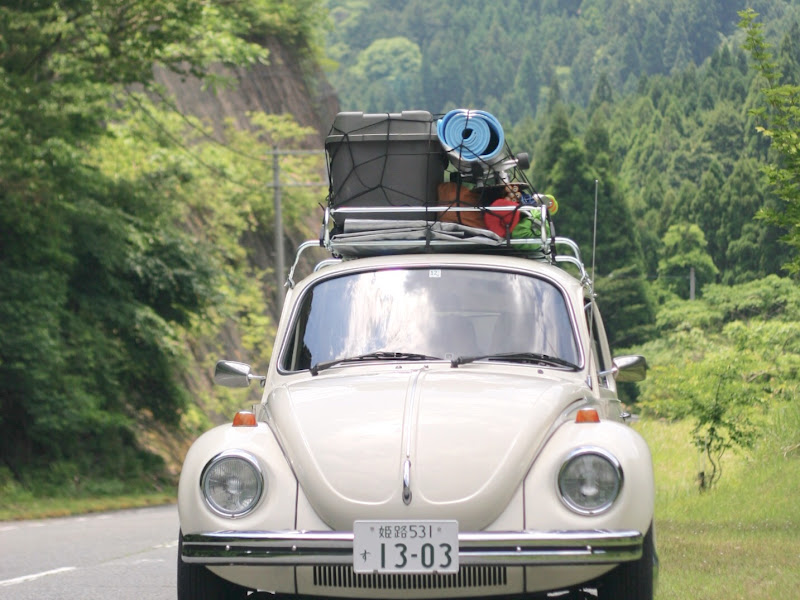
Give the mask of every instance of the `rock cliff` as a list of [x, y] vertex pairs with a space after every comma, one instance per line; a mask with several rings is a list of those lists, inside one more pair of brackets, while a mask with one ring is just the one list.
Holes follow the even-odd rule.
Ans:
[[251, 111], [260, 111], [270, 114], [291, 113], [300, 125], [312, 127], [319, 133], [319, 138], [307, 140], [308, 149], [322, 149], [322, 143], [338, 108], [338, 101], [332, 89], [318, 69], [311, 69], [274, 40], [266, 40], [263, 44], [269, 51], [268, 64], [258, 64], [248, 68], [230, 68], [221, 66], [215, 69], [215, 73], [229, 77], [236, 83], [234, 87], [213, 92], [203, 88], [197, 79], [185, 78], [161, 69], [156, 71], [156, 79], [176, 100], [178, 108], [184, 113], [199, 117], [213, 124], [218, 131], [224, 121], [230, 117], [241, 127], [248, 127], [246, 114]]

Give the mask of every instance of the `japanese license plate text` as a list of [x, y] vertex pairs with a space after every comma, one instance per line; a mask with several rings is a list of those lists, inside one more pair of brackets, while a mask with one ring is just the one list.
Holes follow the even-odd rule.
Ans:
[[453, 520], [446, 521], [355, 521], [354, 526], [354, 546], [353, 563], [355, 572], [412, 573], [422, 573], [431, 572], [452, 573], [458, 571], [458, 522]]

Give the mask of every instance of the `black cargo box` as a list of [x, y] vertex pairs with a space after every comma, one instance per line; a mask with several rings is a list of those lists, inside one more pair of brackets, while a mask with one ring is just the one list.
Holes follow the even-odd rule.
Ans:
[[[437, 205], [437, 185], [443, 182], [447, 159], [436, 133], [436, 123], [431, 113], [424, 111], [404, 111], [400, 113], [341, 112], [337, 115], [325, 143], [329, 164], [331, 191], [328, 202], [331, 209], [362, 207], [385, 209], [392, 207], [420, 207]], [[341, 225], [346, 218], [426, 219], [425, 213], [401, 211], [378, 214], [373, 212], [338, 214], [334, 213], [334, 222]], [[432, 221], [436, 215], [427, 215]]]

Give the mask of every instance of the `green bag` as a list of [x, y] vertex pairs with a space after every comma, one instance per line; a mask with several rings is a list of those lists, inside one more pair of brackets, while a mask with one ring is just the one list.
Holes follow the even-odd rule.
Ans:
[[[534, 213], [531, 217], [523, 215], [516, 226], [511, 233], [511, 239], [534, 239], [541, 240], [541, 214]], [[537, 243], [514, 245], [513, 248], [521, 250], [542, 251], [542, 244], [539, 242]], [[549, 238], [549, 227], [546, 223], [546, 230]]]

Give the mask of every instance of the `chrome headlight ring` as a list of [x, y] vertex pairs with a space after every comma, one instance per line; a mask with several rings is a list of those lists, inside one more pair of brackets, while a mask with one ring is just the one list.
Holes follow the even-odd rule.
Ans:
[[572, 451], [563, 462], [557, 477], [557, 489], [562, 502], [573, 512], [587, 516], [599, 515], [610, 509], [616, 501], [623, 487], [624, 477], [620, 463], [609, 451], [596, 447], [581, 447]]
[[266, 489], [266, 484], [263, 471], [257, 458], [248, 452], [236, 449], [230, 449], [222, 452], [213, 457], [205, 466], [200, 478], [201, 492], [209, 508], [218, 515], [230, 518], [239, 518], [251, 512], [258, 504]]

